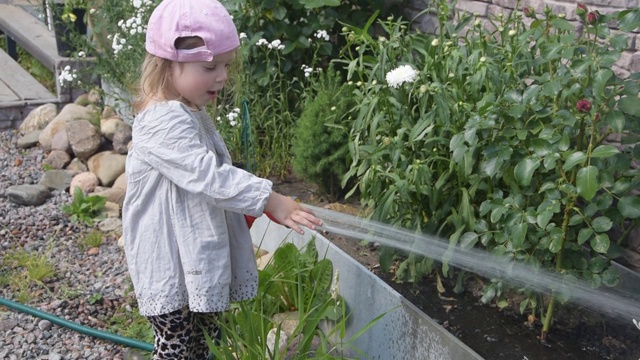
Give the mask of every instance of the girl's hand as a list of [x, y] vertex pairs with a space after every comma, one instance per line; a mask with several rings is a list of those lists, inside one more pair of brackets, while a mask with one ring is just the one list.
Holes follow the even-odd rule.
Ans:
[[289, 197], [280, 194], [275, 192], [272, 192], [266, 205], [264, 211], [269, 213], [281, 224], [287, 226], [300, 234], [304, 234], [304, 231], [299, 226], [302, 225], [310, 229], [315, 230], [317, 226], [321, 226], [322, 222], [312, 211], [304, 207]]

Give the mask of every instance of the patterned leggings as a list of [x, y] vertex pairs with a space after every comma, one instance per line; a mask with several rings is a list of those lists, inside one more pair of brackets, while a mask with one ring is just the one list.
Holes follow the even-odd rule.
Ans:
[[208, 359], [209, 351], [204, 334], [203, 329], [206, 330], [212, 340], [218, 339], [219, 329], [217, 322], [216, 314], [208, 313], [198, 313], [192, 312], [185, 306], [184, 308], [165, 314], [147, 317], [153, 328], [155, 337], [153, 356], [154, 360], [164, 359], [179, 360], [204, 360]]

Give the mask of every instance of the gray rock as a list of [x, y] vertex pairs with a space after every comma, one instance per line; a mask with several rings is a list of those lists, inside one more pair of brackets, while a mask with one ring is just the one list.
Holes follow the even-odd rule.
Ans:
[[50, 191], [45, 186], [41, 185], [17, 185], [9, 187], [6, 191], [6, 195], [8, 199], [12, 202], [20, 205], [35, 206], [42, 205], [51, 195]]
[[65, 128], [66, 123], [80, 119], [89, 120], [94, 116], [94, 114], [91, 109], [74, 104], [67, 104], [60, 112], [43, 130], [39, 137], [39, 141], [45, 150], [51, 150], [52, 140], [56, 133]]
[[57, 105], [50, 103], [41, 106], [31, 111], [23, 121], [19, 128], [19, 133], [25, 134], [30, 132], [44, 129], [57, 115]]
[[100, 231], [107, 233], [107, 232], [111, 232], [116, 231], [121, 232], [122, 230], [122, 223], [121, 219], [117, 218], [109, 218], [102, 220], [98, 225]]
[[54, 352], [50, 352], [48, 356], [48, 360], [61, 360], [63, 359], [61, 355]]
[[132, 139], [132, 131], [131, 126], [127, 125], [118, 129], [114, 135], [112, 141], [114, 150], [121, 154], [128, 154], [128, 145]]
[[17, 322], [9, 319], [4, 319], [6, 320], [0, 320], [0, 332], [4, 332], [10, 330], [14, 328], [18, 325]]
[[18, 139], [17, 141], [17, 145], [18, 147], [23, 149], [30, 148], [38, 144], [39, 140], [38, 141], [39, 137], [41, 130], [35, 130], [27, 133], [23, 136]]
[[68, 170], [79, 173], [88, 172], [88, 168], [81, 160], [77, 158], [73, 158], [75, 159], [72, 159], [68, 166], [65, 168]]
[[67, 133], [65, 129], [62, 129], [56, 133], [53, 137], [51, 141], [51, 150], [57, 150], [66, 152], [71, 154], [72, 152]]
[[39, 182], [39, 184], [45, 186], [51, 190], [55, 190], [64, 191], [68, 189], [71, 183], [72, 178], [70, 174], [66, 171], [62, 170], [51, 170], [45, 172]]
[[97, 151], [100, 145], [101, 137], [98, 129], [86, 120], [80, 120], [67, 123], [65, 127], [73, 153], [79, 158], [84, 160], [87, 159]]
[[43, 164], [47, 165], [55, 169], [62, 169], [70, 162], [71, 158], [67, 152], [58, 150], [53, 150], [47, 157], [43, 162]]
[[125, 170], [126, 156], [110, 151], [106, 151], [93, 155], [87, 162], [90, 171], [97, 175], [98, 178], [103, 186], [111, 186], [115, 181]]
[[46, 331], [51, 329], [52, 328], [52, 324], [50, 321], [42, 319], [38, 324], [38, 328], [43, 331]]

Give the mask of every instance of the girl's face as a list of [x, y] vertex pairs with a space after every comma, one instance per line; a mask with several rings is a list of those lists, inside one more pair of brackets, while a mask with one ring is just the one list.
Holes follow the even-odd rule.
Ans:
[[184, 62], [186, 63], [173, 62], [171, 68], [172, 79], [174, 88], [182, 98], [189, 102], [191, 106], [201, 109], [209, 103], [217, 98], [218, 93], [223, 87], [227, 79], [227, 67], [232, 61], [235, 55], [235, 50], [216, 55], [213, 60], [208, 62]]

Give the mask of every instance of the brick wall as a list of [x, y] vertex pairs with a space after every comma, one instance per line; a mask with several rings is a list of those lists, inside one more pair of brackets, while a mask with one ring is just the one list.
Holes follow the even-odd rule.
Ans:
[[[506, 14], [514, 10], [518, 3], [518, 0], [458, 0], [457, 9], [478, 15], [479, 17], [484, 18], [501, 13]], [[568, 0], [564, 1], [540, 0], [523, 0], [518, 9], [520, 12], [525, 6], [534, 8], [538, 14], [542, 14], [546, 6], [550, 7], [555, 14], [565, 13], [566, 17], [576, 28], [579, 34], [582, 30], [582, 24], [576, 14], [576, 7], [577, 1]], [[640, 72], [640, 30], [629, 34], [629, 47], [624, 53], [613, 70], [620, 76], [624, 78], [632, 72]], [[585, 0], [580, 2], [588, 6], [589, 10], [597, 10], [603, 14], [609, 14], [613, 12], [628, 9], [640, 7], [640, 0]], [[402, 0], [404, 17], [411, 19], [428, 7], [429, 0]], [[422, 31], [434, 33], [438, 23], [434, 15], [424, 14], [414, 21], [416, 27]], [[612, 33], [617, 30], [613, 27]]]

